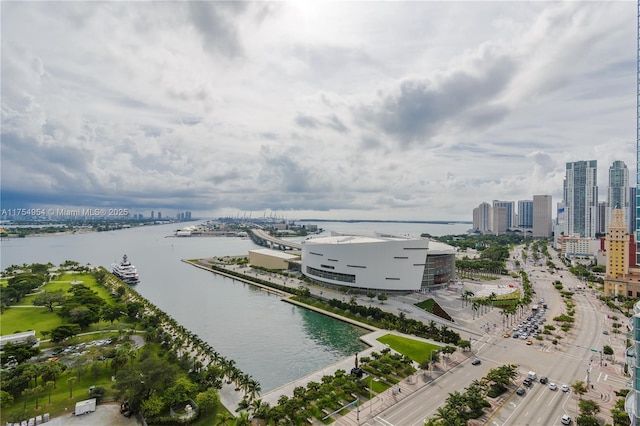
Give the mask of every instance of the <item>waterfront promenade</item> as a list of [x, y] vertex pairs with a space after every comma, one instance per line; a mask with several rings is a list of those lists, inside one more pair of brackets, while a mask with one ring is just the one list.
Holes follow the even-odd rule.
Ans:
[[[379, 352], [388, 347], [376, 339], [388, 334], [403, 335], [397, 331], [384, 330], [295, 301], [291, 299], [293, 290], [303, 286], [319, 298], [345, 300], [348, 296], [341, 292], [309, 284], [297, 279], [253, 269], [247, 266], [215, 262], [215, 265], [236, 273], [253, 276], [292, 289], [292, 294], [230, 274], [226, 275], [221, 271], [210, 268], [211, 261], [206, 259], [196, 261], [182, 260], [185, 262], [202, 269], [227, 276], [233, 279], [260, 287], [264, 290], [280, 296], [284, 302], [292, 303], [304, 307], [369, 330], [368, 334], [361, 336], [361, 340], [370, 347], [358, 353], [358, 357], [368, 356], [373, 352]], [[442, 375], [468, 358], [472, 354], [456, 352], [447, 359], [444, 367], [438, 366], [434, 371], [416, 373], [395, 386], [367, 401], [361, 402], [360, 413], [364, 417], [364, 411], [372, 415], [376, 415]], [[310, 381], [321, 382], [324, 375], [333, 375], [338, 370], [349, 372], [355, 367], [355, 354], [263, 394], [259, 398], [274, 407], [282, 395], [293, 396], [293, 390], [297, 387], [305, 387]], [[425, 314], [423, 321], [433, 320], [454, 329], [460, 329], [464, 332], [478, 337], [482, 334], [474, 330], [462, 327], [416, 308], [405, 297], [391, 297], [380, 307], [388, 311], [408, 312], [411, 307]], [[241, 395], [230, 386], [224, 386], [220, 392], [221, 402], [234, 413]], [[335, 417], [340, 420], [337, 424], [356, 424], [358, 415], [357, 411], [350, 407], [350, 413], [346, 409]], [[381, 303], [374, 302], [360, 294], [355, 300], [361, 304]], [[408, 336], [414, 339], [421, 340], [438, 345], [443, 343], [419, 338], [415, 336]], [[427, 298], [432, 296], [416, 295], [415, 297]]]

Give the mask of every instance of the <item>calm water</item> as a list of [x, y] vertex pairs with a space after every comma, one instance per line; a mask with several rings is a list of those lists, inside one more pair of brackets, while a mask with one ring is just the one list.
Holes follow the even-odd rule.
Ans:
[[[246, 255], [248, 251], [257, 247], [250, 239], [230, 238], [168, 238], [179, 225], [170, 224], [99, 233], [0, 240], [0, 265], [2, 269], [10, 265], [36, 262], [60, 264], [66, 260], [73, 260], [83, 264], [100, 265], [108, 268], [126, 253], [138, 269], [142, 282], [135, 287], [139, 293], [211, 345], [221, 354], [236, 361], [238, 367], [260, 382], [264, 393], [352, 354], [364, 348], [357, 338], [364, 331], [336, 320], [289, 304], [252, 286], [213, 274], [185, 264], [180, 259], [186, 259], [228, 255]], [[327, 231], [370, 233], [374, 231], [417, 236], [424, 232], [436, 235], [464, 233], [469, 225], [447, 225], [331, 222], [317, 224]]]

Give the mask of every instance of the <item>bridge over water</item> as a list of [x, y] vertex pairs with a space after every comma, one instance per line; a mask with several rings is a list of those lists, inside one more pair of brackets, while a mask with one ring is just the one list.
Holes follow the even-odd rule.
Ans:
[[277, 250], [302, 250], [302, 244], [284, 240], [274, 237], [262, 230], [258, 229], [249, 229], [249, 235], [256, 244]]

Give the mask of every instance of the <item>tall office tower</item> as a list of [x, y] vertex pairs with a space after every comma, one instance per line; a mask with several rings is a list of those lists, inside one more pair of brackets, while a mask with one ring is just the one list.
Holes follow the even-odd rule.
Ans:
[[[634, 314], [630, 321], [631, 327], [631, 332], [628, 337], [632, 341], [632, 345], [627, 350], [627, 362], [629, 371], [632, 375], [631, 384], [632, 388], [625, 398], [625, 410], [629, 416], [632, 425], [640, 425], [640, 419], [639, 413], [640, 403], [640, 301], [634, 305]], [[637, 4], [637, 70], [636, 90], [637, 100], [637, 118], [636, 123], [637, 127], [636, 170], [636, 179], [637, 187], [640, 186], [640, 0]], [[636, 214], [636, 221], [634, 229], [636, 249], [636, 257], [635, 261], [636, 265], [640, 265], [640, 198], [636, 192], [635, 206]]]
[[191, 211], [187, 211], [185, 215], [186, 220], [191, 220], [192, 214], [192, 212]]
[[507, 226], [508, 220], [507, 208], [500, 206], [490, 207], [490, 220], [491, 226], [490, 228], [493, 234], [498, 235], [505, 234], [508, 228]]
[[160, 212], [158, 212], [158, 220], [161, 220], [162, 218], [162, 213]]
[[515, 201], [505, 201], [493, 200], [493, 208], [500, 207], [504, 207], [506, 210], [506, 230], [511, 229], [516, 226], [515, 219]]
[[533, 228], [533, 200], [518, 200], [518, 227], [520, 228], [529, 229]]
[[623, 211], [620, 209], [614, 209], [612, 213], [612, 221], [608, 229], [606, 239], [606, 250], [607, 256], [606, 273], [606, 277], [615, 278], [620, 278], [629, 273], [629, 250], [630, 236], [628, 232], [627, 225], [624, 219]]
[[491, 209], [491, 205], [483, 201], [478, 207], [474, 208], [473, 213], [473, 228], [483, 233], [487, 232], [491, 229], [490, 222]]
[[551, 237], [552, 233], [552, 195], [533, 195], [533, 228], [532, 237]]
[[596, 236], [598, 197], [597, 174], [597, 160], [566, 163], [566, 173], [564, 183], [564, 196], [567, 230], [568, 235], [578, 234], [583, 237], [594, 238]]
[[151, 211], [151, 216], [150, 217], [153, 221], [154, 217], [154, 211]]
[[607, 213], [607, 202], [601, 201], [603, 202], [598, 202], [598, 214], [597, 219], [596, 232], [598, 235], [602, 235], [606, 234], [607, 226], [605, 226], [606, 217]]
[[631, 206], [630, 198], [629, 171], [626, 165], [623, 161], [614, 161], [609, 170], [609, 178], [607, 196], [607, 206], [605, 214], [605, 232], [611, 222], [612, 216], [613, 209], [621, 209], [623, 213], [623, 219], [625, 223], [628, 223]]
[[629, 198], [630, 202], [629, 215], [628, 223], [630, 235], [635, 233], [635, 225], [637, 217], [635, 208], [633, 208], [633, 204], [636, 199], [637, 195], [637, 187], [629, 187]]

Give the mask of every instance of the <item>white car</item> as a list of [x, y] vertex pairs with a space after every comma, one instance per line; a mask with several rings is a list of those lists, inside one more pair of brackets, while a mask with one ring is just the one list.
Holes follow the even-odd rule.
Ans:
[[570, 425], [571, 423], [571, 418], [570, 416], [565, 414], [561, 418], [561, 423], [564, 425]]
[[554, 390], [554, 391], [557, 390], [557, 385], [554, 383], [549, 383], [549, 389]]
[[563, 384], [561, 388], [562, 391], [564, 392], [568, 392], [569, 390], [569, 386], [565, 384]]

